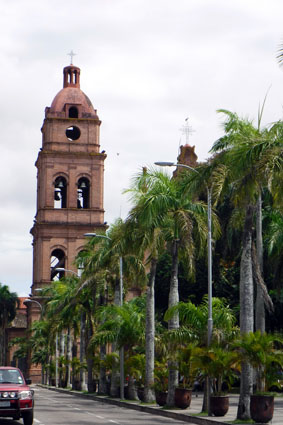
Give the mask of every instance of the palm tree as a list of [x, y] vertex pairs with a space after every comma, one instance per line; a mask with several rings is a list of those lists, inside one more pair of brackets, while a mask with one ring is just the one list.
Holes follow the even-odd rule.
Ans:
[[[245, 211], [242, 241], [242, 252], [240, 270], [240, 326], [242, 334], [252, 332], [254, 328], [253, 316], [254, 312], [253, 297], [253, 278], [257, 283], [258, 296], [263, 298], [266, 306], [271, 309], [272, 303], [265, 287], [260, 271], [260, 259], [253, 254], [253, 236], [252, 231], [257, 202], [260, 198], [261, 188], [269, 182], [270, 187], [275, 175], [282, 166], [282, 122], [276, 123], [269, 128], [260, 129], [262, 110], [259, 116], [259, 124], [257, 128], [248, 120], [240, 119], [237, 115], [226, 110], [219, 110], [227, 117], [224, 128], [226, 134], [214, 143], [211, 151], [218, 154], [214, 160], [215, 164], [223, 163], [227, 168], [226, 188], [230, 183], [235, 205]], [[238, 409], [238, 419], [250, 419], [249, 404], [249, 398], [252, 391], [252, 367], [245, 361], [242, 366], [240, 399]], [[257, 305], [261, 308], [262, 303], [258, 301]], [[256, 326], [263, 327], [262, 322]]]
[[[178, 183], [178, 179], [173, 179], [167, 174], [154, 170], [152, 171], [146, 171], [146, 180], [140, 180], [142, 184], [146, 183], [146, 189], [138, 201], [139, 215], [139, 220], [143, 223], [147, 223], [149, 228], [158, 228], [162, 229], [167, 245], [171, 250], [172, 263], [168, 306], [171, 307], [177, 304], [179, 300], [178, 283], [178, 267], [181, 257], [184, 261], [184, 264], [188, 273], [192, 273], [194, 261], [196, 242], [202, 251], [207, 233], [207, 219], [206, 210], [204, 204], [200, 202], [193, 202], [191, 198], [183, 191]], [[178, 370], [172, 362], [169, 366], [168, 398], [167, 403], [170, 407], [174, 405], [174, 398], [175, 388], [178, 383]], [[179, 320], [177, 312], [168, 322], [168, 329], [178, 329], [179, 325]]]
[[130, 193], [132, 201], [134, 205], [130, 212], [126, 222], [126, 233], [130, 238], [128, 245], [132, 251], [136, 252], [143, 258], [145, 258], [145, 265], [150, 267], [147, 283], [146, 300], [146, 332], [145, 355], [146, 359], [145, 366], [145, 375], [144, 398], [145, 402], [155, 402], [154, 385], [155, 344], [155, 281], [158, 256], [165, 250], [165, 244], [163, 232], [153, 221], [149, 222], [143, 213], [143, 201], [152, 182], [146, 168], [143, 168], [142, 172], [137, 175], [133, 180], [132, 188], [126, 191]]
[[283, 263], [282, 259], [283, 245], [283, 216], [281, 211], [276, 208], [267, 210], [265, 218], [268, 222], [265, 236], [265, 240], [267, 247], [267, 251], [272, 265], [274, 270], [274, 280], [280, 282], [282, 278], [283, 274]]
[[[106, 235], [97, 235], [103, 237], [92, 237], [87, 244], [79, 259], [84, 268], [82, 279], [83, 282], [80, 290], [87, 287], [96, 289], [100, 295], [101, 300], [105, 298], [103, 294], [107, 288], [108, 296], [113, 292], [114, 305], [120, 306], [120, 269], [119, 265], [121, 257], [123, 260], [123, 281], [125, 290], [128, 285], [133, 283], [137, 286], [142, 285], [145, 279], [144, 261], [128, 249], [128, 241], [126, 228], [124, 222], [119, 218], [110, 228]], [[111, 395], [116, 396], [118, 391], [118, 370], [114, 367], [111, 379]], [[101, 360], [105, 359], [105, 348], [102, 344], [101, 349]], [[112, 342], [112, 351], [116, 352], [116, 341]], [[99, 290], [97, 275], [100, 275], [100, 281], [102, 285]], [[105, 382], [105, 376], [101, 375], [101, 381]], [[101, 364], [103, 368], [103, 360]]]
[[[125, 361], [128, 362], [136, 354], [138, 354], [142, 347], [144, 342], [145, 320], [145, 298], [135, 298], [130, 301], [125, 303], [121, 306], [111, 305], [105, 307], [101, 307], [99, 314], [100, 322], [90, 342], [90, 346], [95, 348], [95, 347], [109, 343], [116, 343], [118, 349], [125, 347]], [[129, 375], [129, 395], [130, 399], [137, 399], [134, 383], [134, 375]]]
[[[56, 331], [61, 333], [61, 337], [62, 341], [66, 339], [66, 346], [64, 362], [66, 366], [66, 372], [63, 385], [72, 386], [71, 377], [71, 365], [72, 357], [76, 355], [77, 348], [77, 338], [79, 333], [80, 319], [80, 307], [75, 297], [77, 291], [78, 279], [75, 275], [69, 277], [65, 277], [59, 281], [54, 281], [50, 287], [46, 291], [48, 294], [48, 299], [46, 303], [46, 319], [53, 322], [53, 328], [56, 328]], [[64, 356], [64, 352], [62, 352], [62, 356]]]
[[[178, 311], [181, 324], [180, 328], [167, 336], [180, 343], [185, 343], [195, 341], [200, 346], [206, 346], [207, 337], [208, 297], [205, 296], [202, 303], [196, 306], [195, 304], [190, 301], [186, 302], [180, 302], [175, 306], [167, 310], [164, 319], [167, 320], [173, 315], [175, 311]], [[224, 299], [213, 297], [212, 301], [213, 325], [212, 343], [224, 346], [238, 334], [238, 329], [235, 324], [236, 320], [235, 314]]]
[[7, 360], [6, 357], [7, 344], [6, 337], [6, 331], [8, 324], [12, 322], [16, 315], [16, 309], [19, 304], [18, 295], [14, 292], [10, 292], [9, 287], [0, 283], [0, 343], [1, 348], [0, 351], [0, 364], [5, 365]]
[[280, 335], [257, 332], [253, 333], [243, 334], [240, 338], [234, 342], [234, 347], [238, 352], [239, 357], [249, 362], [254, 367], [257, 372], [256, 390], [260, 392], [268, 391], [269, 384], [272, 384], [277, 373], [282, 368], [283, 362], [282, 344], [283, 344], [282, 336]]

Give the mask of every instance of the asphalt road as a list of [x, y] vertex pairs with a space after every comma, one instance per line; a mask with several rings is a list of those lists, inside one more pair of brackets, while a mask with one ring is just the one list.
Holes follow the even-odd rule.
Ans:
[[[184, 421], [177, 421], [174, 419], [167, 418], [107, 404], [98, 401], [90, 400], [63, 393], [52, 392], [43, 388], [35, 387], [35, 400], [34, 425], [86, 425], [90, 424], [103, 425], [109, 424], [130, 425], [161, 425], [180, 424], [184, 425]], [[0, 424], [20, 425], [18, 421], [8, 421], [0, 419]]]

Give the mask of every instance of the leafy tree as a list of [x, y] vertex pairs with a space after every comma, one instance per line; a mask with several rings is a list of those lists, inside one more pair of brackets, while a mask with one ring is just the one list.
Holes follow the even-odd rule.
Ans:
[[18, 295], [14, 292], [10, 292], [9, 287], [0, 283], [0, 348], [0, 364], [6, 365], [7, 360], [6, 355], [7, 345], [6, 334], [6, 330], [8, 326], [16, 316], [16, 310], [19, 304]]

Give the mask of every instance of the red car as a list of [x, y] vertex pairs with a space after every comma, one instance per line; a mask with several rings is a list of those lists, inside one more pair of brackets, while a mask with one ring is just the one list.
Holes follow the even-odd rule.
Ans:
[[24, 425], [32, 425], [33, 421], [34, 393], [28, 385], [32, 382], [29, 379], [25, 380], [23, 374], [18, 368], [11, 367], [7, 367], [0, 367], [0, 417], [10, 417], [17, 420], [18, 419], [23, 418]]

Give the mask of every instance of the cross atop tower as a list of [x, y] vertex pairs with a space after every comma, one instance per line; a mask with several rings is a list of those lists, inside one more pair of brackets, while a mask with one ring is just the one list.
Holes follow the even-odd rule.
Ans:
[[77, 56], [77, 54], [73, 52], [73, 50], [71, 50], [71, 52], [66, 55], [69, 55], [71, 57], [71, 61], [70, 65], [73, 65], [73, 58], [76, 54]]
[[186, 144], [189, 144], [189, 138], [190, 134], [191, 134], [196, 130], [193, 130], [191, 126], [189, 126], [188, 122], [189, 118], [189, 117], [185, 119], [185, 126], [184, 124], [180, 130], [182, 131], [182, 134], [184, 134], [186, 138]]

